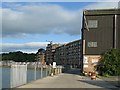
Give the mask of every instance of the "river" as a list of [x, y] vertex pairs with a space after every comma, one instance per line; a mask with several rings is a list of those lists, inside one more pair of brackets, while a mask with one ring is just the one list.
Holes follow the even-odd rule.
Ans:
[[[10, 68], [1, 68], [0, 66], [0, 89], [3, 88], [10, 88]], [[34, 81], [34, 77], [35, 77], [34, 75], [35, 71], [33, 70], [29, 70], [28, 68], [27, 73], [27, 83], [32, 82], [30, 81]], [[40, 70], [37, 70], [36, 72], [36, 79], [40, 79], [41, 77], [41, 75]], [[47, 72], [43, 71], [43, 77], [46, 77], [46, 73]], [[1, 77], [1, 75], [2, 75], [2, 76]]]

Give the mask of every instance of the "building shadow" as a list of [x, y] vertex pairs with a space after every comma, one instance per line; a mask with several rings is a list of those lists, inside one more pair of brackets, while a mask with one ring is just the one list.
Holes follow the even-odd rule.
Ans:
[[[117, 90], [115, 89], [120, 90], [119, 82], [117, 81], [111, 81], [97, 80], [92, 80], [90, 79], [92, 78], [88, 77], [83, 76], [80, 80], [76, 80], [78, 81], [89, 84], [97, 86], [104, 88], [110, 88], [111, 89], [112, 87], [112, 90]], [[76, 68], [74, 68], [69, 70], [63, 73], [67, 74], [78, 75], [82, 74], [81, 73], [80, 69]]]
[[76, 68], [72, 68], [74, 69], [70, 69], [64, 72], [66, 74], [71, 74], [76, 75], [80, 75], [80, 69]]
[[117, 90], [115, 89], [120, 90], [120, 87], [117, 85], [112, 83], [119, 83], [116, 81], [107, 81], [106, 83], [106, 81], [92, 80], [76, 80], [78, 81], [89, 84], [101, 87], [102, 88], [111, 88], [113, 90]]

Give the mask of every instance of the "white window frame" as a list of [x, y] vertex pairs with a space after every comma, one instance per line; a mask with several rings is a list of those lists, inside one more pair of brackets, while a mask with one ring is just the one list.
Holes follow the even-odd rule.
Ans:
[[[98, 47], [98, 43], [96, 42], [88, 42], [87, 46], [88, 44], [88, 48], [89, 47]], [[90, 46], [89, 45], [90, 43], [92, 45]]]
[[88, 28], [98, 28], [98, 20], [88, 20]]

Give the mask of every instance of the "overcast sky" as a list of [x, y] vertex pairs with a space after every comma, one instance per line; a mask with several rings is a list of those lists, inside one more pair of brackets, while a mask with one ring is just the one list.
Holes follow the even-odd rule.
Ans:
[[[113, 8], [117, 8], [118, 6], [118, 1], [120, 0], [116, 0], [117, 1], [115, 2], [60, 2], [46, 2], [48, 3], [42, 2], [36, 2], [38, 3], [32, 2], [3, 2], [2, 5], [2, 42], [0, 45], [3, 45], [2, 52], [23, 51], [24, 52], [30, 52], [28, 53], [34, 52], [38, 52], [36, 51], [40, 48], [45, 48], [46, 46], [49, 42], [46, 42], [46, 40], [52, 41], [55, 43], [64, 43], [80, 39], [81, 37], [81, 31], [80, 33], [82, 22], [82, 15], [83, 9], [94, 9]], [[103, 1], [107, 1], [109, 0], [105, 0]], [[115, 0], [111, 0], [111, 1], [115, 1]]]

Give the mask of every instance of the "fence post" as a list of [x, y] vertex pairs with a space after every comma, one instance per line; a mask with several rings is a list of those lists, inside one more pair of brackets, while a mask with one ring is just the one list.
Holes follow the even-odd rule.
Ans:
[[49, 66], [49, 76], [51, 73], [51, 66]]
[[26, 68], [25, 79], [25, 83], [27, 83], [27, 65], [26, 63], [26, 67], [25, 70]]
[[46, 77], [47, 75], [47, 65], [46, 67]]
[[36, 63], [34, 69], [35, 69], [34, 72], [34, 78], [36, 81]]
[[43, 74], [43, 68], [41, 63], [41, 79], [43, 76], [42, 77]]
[[56, 67], [56, 76], [57, 74], [57, 65]]
[[13, 73], [12, 66], [14, 65], [11, 65], [10, 76], [10, 88], [12, 88], [12, 71]]

